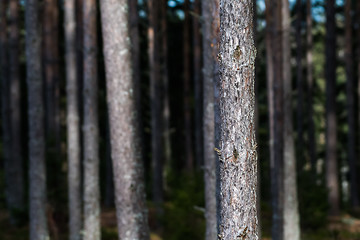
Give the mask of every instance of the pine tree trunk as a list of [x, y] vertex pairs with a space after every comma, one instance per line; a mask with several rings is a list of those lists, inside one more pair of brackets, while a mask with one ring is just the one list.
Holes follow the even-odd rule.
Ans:
[[220, 26], [219, 11], [219, 1], [215, 0], [211, 1], [207, 0], [202, 0], [203, 38], [203, 60], [204, 64], [203, 69], [203, 116], [204, 164], [205, 203], [206, 236], [205, 240], [216, 240], [218, 236], [217, 225], [217, 201], [216, 197], [217, 177], [217, 162], [216, 155], [214, 151], [215, 141], [215, 136], [214, 87], [215, 82], [219, 81], [218, 76], [215, 72], [218, 64], [217, 61], [219, 37], [218, 35]]
[[115, 188], [119, 239], [126, 240], [145, 240], [149, 239], [149, 231], [147, 221], [147, 214], [145, 196], [145, 189], [143, 175], [143, 164], [141, 158], [140, 144], [137, 114], [136, 103], [133, 97], [139, 89], [134, 83], [131, 72], [132, 68], [128, 24], [127, 0], [101, 0], [101, 11], [105, 62], [107, 82], [107, 99], [109, 108], [111, 141]]
[[81, 202], [81, 175], [80, 166], [81, 162], [80, 149], [80, 137], [79, 114], [80, 116], [78, 105], [78, 84], [76, 64], [77, 61], [76, 56], [76, 28], [75, 5], [75, 0], [68, 0], [64, 2], [64, 12], [65, 16], [64, 20], [66, 52], [65, 58], [66, 60], [66, 78], [67, 80], [66, 85], [67, 107], [67, 137], [68, 171], [68, 182], [69, 228], [69, 240], [80, 240], [82, 227]]
[[335, 4], [334, 0], [328, 0], [326, 3], [326, 64], [325, 68], [326, 86], [326, 177], [327, 187], [329, 192], [328, 197], [328, 202], [330, 207], [329, 211], [329, 215], [335, 216], [340, 214], [339, 203], [340, 202], [339, 195], [338, 170], [337, 164], [336, 147], [336, 141], [337, 137], [336, 130], [336, 111], [335, 107], [336, 89], [336, 56], [335, 49], [336, 45], [335, 32]]
[[97, 72], [97, 37], [96, 0], [85, 0], [83, 3], [83, 35], [84, 73], [83, 99], [84, 109], [83, 137], [84, 141], [84, 194], [83, 198], [84, 204], [84, 239], [91, 240], [97, 240], [101, 239], [100, 224], [100, 202], [99, 179], [99, 144], [98, 115], [98, 96], [97, 91], [98, 87]]
[[41, 19], [39, 15], [39, 2], [36, 0], [28, 0], [26, 3], [26, 13], [25, 17], [26, 29], [26, 47], [27, 69], [28, 104], [29, 134], [29, 197], [30, 201], [29, 206], [30, 210], [29, 214], [30, 222], [30, 240], [45, 240], [49, 238], [46, 217], [46, 180], [45, 157], [45, 135], [43, 126], [44, 106], [42, 97], [43, 89], [42, 75], [41, 58]]
[[221, 221], [219, 238], [223, 240], [244, 239], [258, 239], [258, 227], [256, 203], [257, 175], [257, 154], [255, 136], [255, 124], [254, 117], [255, 103], [254, 86], [256, 50], [253, 37], [253, 5], [252, 0], [242, 1], [230, 0], [232, 1], [221, 1], [220, 8], [220, 80], [221, 138], [220, 182], [221, 194]]
[[307, 24], [306, 37], [307, 46], [306, 55], [307, 81], [308, 89], [308, 97], [307, 95], [308, 101], [307, 105], [308, 113], [308, 145], [310, 161], [313, 171], [315, 171], [316, 163], [316, 149], [315, 130], [315, 126], [313, 116], [313, 87], [314, 83], [313, 76], [313, 57], [312, 50], [313, 46], [312, 31], [312, 11], [311, 13], [312, 7], [311, 0], [307, 0], [307, 9], [306, 26]]
[[185, 151], [186, 169], [191, 172], [194, 166], [193, 152], [192, 133], [192, 126], [191, 122], [192, 120], [191, 115], [190, 97], [191, 99], [190, 84], [191, 79], [190, 66], [190, 27], [189, 4], [189, 0], [185, 0], [183, 6], [184, 4], [184, 17], [183, 48], [183, 52], [184, 84], [183, 94], [184, 94], [183, 98], [184, 110], [184, 123], [185, 145]]
[[355, 143], [356, 139], [355, 108], [355, 94], [354, 89], [355, 85], [353, 71], [353, 60], [352, 37], [352, 18], [351, 14], [352, 4], [351, 0], [346, 0], [345, 7], [345, 44], [346, 42], [345, 51], [346, 77], [347, 77], [346, 91], [347, 101], [347, 108], [348, 114], [347, 118], [349, 130], [348, 131], [348, 156], [350, 175], [350, 194], [351, 206], [354, 208], [359, 206], [358, 188], [357, 184], [356, 153]]
[[195, 112], [195, 130], [194, 128], [195, 136], [195, 149], [196, 165], [199, 170], [203, 163], [203, 155], [202, 120], [203, 105], [202, 96], [202, 89], [201, 64], [202, 66], [201, 57], [201, 40], [200, 17], [201, 5], [200, 0], [195, 0], [193, 4], [193, 10], [194, 14], [193, 19], [193, 59], [194, 63], [193, 67], [194, 81], [194, 90]]
[[283, 146], [284, 154], [284, 208], [284, 239], [300, 240], [300, 233], [299, 214], [297, 192], [296, 160], [293, 134], [292, 113], [292, 92], [291, 59], [290, 34], [291, 27], [289, 4], [288, 0], [282, 0], [282, 40], [283, 62], [282, 60], [283, 68], [283, 96], [284, 130], [283, 134], [284, 140], [284, 148]]

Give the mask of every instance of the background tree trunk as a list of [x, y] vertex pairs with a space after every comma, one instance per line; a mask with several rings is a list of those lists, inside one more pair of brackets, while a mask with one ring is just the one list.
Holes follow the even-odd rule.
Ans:
[[80, 148], [80, 132], [79, 119], [78, 96], [78, 83], [76, 65], [77, 60], [76, 57], [76, 27], [75, 4], [75, 0], [68, 0], [64, 2], [64, 12], [65, 16], [64, 20], [66, 53], [65, 57], [66, 61], [66, 76], [67, 82], [66, 86], [67, 106], [67, 137], [68, 171], [68, 182], [69, 228], [69, 240], [80, 240], [81, 238], [82, 221], [81, 208], [81, 172], [80, 167], [81, 163]]
[[296, 162], [294, 140], [293, 135], [292, 112], [292, 90], [291, 59], [290, 37], [291, 25], [289, 4], [289, 0], [282, 0], [282, 27], [283, 35], [282, 33], [283, 69], [283, 103], [284, 125], [283, 139], [284, 145], [283, 149], [284, 167], [284, 239], [300, 240], [300, 234], [299, 213], [297, 193], [297, 185]]
[[98, 95], [97, 91], [98, 87], [97, 72], [97, 41], [96, 0], [85, 0], [83, 3], [83, 34], [84, 40], [83, 44], [84, 64], [84, 91], [83, 93], [84, 109], [83, 137], [84, 141], [84, 209], [84, 239], [91, 240], [97, 240], [101, 239], [100, 224], [100, 202], [99, 179], [99, 144], [98, 115]]
[[203, 84], [203, 116], [204, 164], [205, 203], [205, 211], [206, 231], [205, 240], [217, 240], [217, 201], [216, 197], [217, 177], [216, 155], [214, 151], [215, 141], [215, 132], [214, 85], [216, 81], [219, 81], [218, 76], [215, 72], [217, 68], [217, 58], [218, 52], [220, 19], [219, 18], [219, 1], [215, 0], [211, 1], [207, 0], [202, 0], [202, 14], [203, 24], [202, 28], [203, 32]]
[[256, 50], [253, 37], [253, 4], [251, 0], [241, 2], [234, 0], [229, 1], [222, 1], [220, 5], [220, 87], [221, 98], [220, 102], [221, 112], [221, 155], [220, 170], [221, 192], [221, 222], [219, 238], [223, 240], [244, 239], [258, 239], [258, 227], [256, 203], [257, 175], [257, 157], [255, 135], [255, 126], [254, 115], [255, 105], [254, 86]]
[[41, 58], [41, 19], [39, 15], [39, 2], [36, 0], [26, 0], [26, 13], [25, 17], [26, 29], [26, 47], [27, 69], [28, 104], [29, 130], [29, 198], [30, 202], [29, 204], [30, 210], [29, 214], [30, 220], [30, 240], [45, 240], [49, 238], [46, 217], [46, 181], [45, 158], [45, 138], [43, 125], [44, 105], [42, 97], [43, 89], [42, 75]]
[[355, 85], [353, 71], [353, 60], [352, 37], [352, 15], [351, 17], [352, 4], [351, 0], [346, 0], [345, 5], [345, 53], [346, 75], [347, 80], [346, 85], [347, 109], [348, 114], [347, 118], [349, 130], [348, 131], [348, 156], [350, 176], [350, 194], [351, 206], [354, 208], [359, 206], [358, 186], [357, 182], [356, 155], [355, 141], [356, 137], [355, 110], [355, 94], [354, 89]]
[[325, 67], [326, 87], [326, 177], [327, 187], [329, 191], [328, 200], [330, 206], [329, 215], [339, 215], [340, 211], [339, 206], [339, 193], [338, 172], [336, 150], [336, 142], [337, 136], [336, 129], [336, 112], [335, 108], [336, 100], [335, 102], [336, 94], [336, 54], [335, 50], [336, 46], [335, 31], [335, 4], [334, 0], [328, 0], [326, 3], [326, 63]]
[[[138, 239], [141, 240], [149, 239], [149, 231], [147, 221], [147, 214], [145, 196], [145, 189], [143, 175], [143, 168], [140, 151], [139, 137], [136, 104], [132, 95], [135, 91], [139, 91], [139, 86], [135, 86], [132, 78], [131, 69], [131, 59], [128, 23], [127, 0], [101, 0], [101, 7], [102, 27], [103, 33], [105, 62], [107, 82], [107, 99], [109, 107], [111, 142], [115, 186], [119, 239], [128, 240]], [[113, 51], [118, 48], [120, 51]]]

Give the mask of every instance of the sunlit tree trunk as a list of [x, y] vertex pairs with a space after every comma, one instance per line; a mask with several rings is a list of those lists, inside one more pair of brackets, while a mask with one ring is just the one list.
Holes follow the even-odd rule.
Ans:
[[336, 101], [335, 102], [336, 95], [335, 91], [336, 85], [336, 57], [335, 20], [335, 0], [328, 0], [326, 3], [326, 63], [325, 67], [326, 87], [326, 179], [327, 187], [329, 192], [328, 197], [328, 202], [330, 207], [329, 211], [329, 215], [337, 215], [340, 213], [339, 204], [339, 193], [338, 172], [336, 150], [336, 141], [337, 137], [336, 130], [336, 111], [335, 107]]
[[292, 91], [291, 60], [290, 33], [291, 28], [289, 2], [288, 0], [282, 0], [282, 42], [283, 62], [282, 60], [283, 68], [283, 103], [284, 125], [283, 137], [284, 137], [283, 155], [284, 161], [284, 235], [284, 239], [300, 240], [300, 233], [299, 214], [297, 193], [296, 168], [296, 162], [292, 118]]
[[101, 7], [102, 27], [103, 33], [105, 62], [107, 82], [107, 100], [109, 108], [111, 146], [113, 163], [116, 201], [118, 231], [119, 239], [126, 240], [149, 240], [149, 230], [147, 220], [147, 210], [145, 198], [145, 193], [143, 165], [141, 158], [140, 144], [138, 124], [138, 118], [135, 99], [133, 97], [139, 89], [134, 83], [132, 76], [132, 66], [130, 46], [128, 21], [127, 0], [101, 0]]
[[233, 0], [228, 1], [222, 0], [220, 4], [220, 93], [221, 123], [221, 139], [222, 145], [219, 151], [221, 156], [220, 169], [220, 177], [221, 199], [220, 203], [221, 213], [221, 219], [219, 239], [225, 240], [242, 239], [258, 239], [258, 227], [256, 203], [257, 175], [257, 154], [255, 136], [255, 123], [254, 119], [255, 101], [254, 86], [256, 50], [253, 37], [253, 4], [252, 0], [241, 1]]
[[80, 150], [80, 135], [78, 99], [78, 83], [76, 65], [76, 27], [75, 4], [75, 0], [68, 0], [64, 2], [64, 12], [65, 16], [64, 20], [66, 53], [65, 57], [66, 63], [66, 85], [67, 107], [67, 137], [68, 171], [68, 182], [69, 228], [69, 240], [80, 240], [82, 224], [81, 209], [81, 176], [80, 165], [81, 161]]
[[217, 240], [217, 201], [216, 197], [217, 177], [217, 159], [214, 151], [215, 141], [215, 114], [214, 83], [219, 81], [217, 72], [215, 73], [218, 64], [217, 60], [219, 37], [220, 18], [219, 11], [219, 0], [202, 0], [202, 15], [203, 23], [202, 27], [203, 33], [203, 60], [204, 64], [203, 71], [203, 116], [204, 164], [205, 203], [206, 236], [206, 240]]
[[40, 6], [38, 0], [26, 0], [26, 13], [25, 17], [26, 29], [26, 47], [27, 69], [28, 106], [29, 132], [29, 198], [30, 202], [29, 205], [30, 211], [29, 215], [30, 223], [30, 240], [46, 240], [49, 238], [46, 218], [46, 181], [45, 158], [45, 135], [43, 125], [44, 109], [44, 105], [42, 97], [43, 89], [42, 75], [41, 58], [41, 19], [39, 15], [39, 10]]
[[96, 11], [97, 9], [95, 0], [85, 0], [83, 3], [83, 43], [84, 65], [83, 101], [84, 107], [83, 133], [84, 145], [84, 194], [83, 198], [84, 204], [84, 239], [91, 240], [97, 240], [101, 239], [100, 224], [100, 202], [99, 179], [99, 144], [98, 115], [98, 100], [97, 59], [97, 30]]
[[347, 115], [348, 127], [348, 156], [350, 176], [350, 198], [352, 207], [359, 207], [358, 184], [357, 185], [356, 152], [355, 141], [356, 137], [355, 108], [355, 93], [354, 89], [355, 85], [355, 81], [353, 71], [353, 54], [352, 41], [353, 43], [352, 34], [352, 18], [351, 14], [352, 8], [352, 4], [351, 0], [346, 0], [345, 7], [345, 54], [346, 72], [347, 82], [346, 86], [347, 106], [348, 117]]

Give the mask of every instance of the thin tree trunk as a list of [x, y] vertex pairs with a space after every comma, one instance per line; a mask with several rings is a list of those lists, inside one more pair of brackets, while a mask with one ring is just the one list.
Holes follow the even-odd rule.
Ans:
[[191, 78], [190, 71], [190, 27], [189, 4], [189, 0], [185, 0], [184, 5], [184, 14], [185, 14], [184, 18], [183, 47], [184, 47], [183, 52], [184, 83], [184, 95], [183, 99], [184, 103], [184, 123], [185, 145], [185, 150], [186, 168], [188, 171], [192, 171], [194, 166], [192, 137], [191, 118], [190, 93], [191, 95], [190, 88], [190, 82]]
[[46, 180], [45, 157], [45, 140], [43, 124], [44, 109], [44, 105], [42, 97], [43, 88], [41, 60], [41, 19], [39, 15], [39, 2], [36, 0], [26, 0], [26, 13], [25, 17], [26, 29], [26, 47], [27, 69], [28, 104], [29, 134], [29, 197], [30, 201], [29, 205], [30, 209], [29, 215], [30, 221], [30, 240], [45, 240], [49, 238], [46, 217]]
[[283, 103], [284, 125], [284, 130], [283, 134], [284, 140], [283, 154], [284, 162], [284, 239], [300, 240], [299, 208], [298, 207], [296, 172], [296, 162], [294, 140], [293, 135], [292, 112], [292, 91], [291, 60], [290, 33], [291, 28], [289, 3], [288, 0], [282, 0], [282, 39], [283, 47], [282, 45], [283, 59], [282, 63], [283, 65]]
[[149, 22], [148, 36], [149, 40], [149, 52], [150, 74], [150, 84], [151, 106], [151, 118], [152, 140], [151, 142], [152, 146], [152, 160], [153, 186], [153, 200], [156, 207], [157, 215], [158, 216], [162, 214], [163, 194], [163, 153], [162, 120], [162, 81], [161, 77], [160, 48], [161, 35], [160, 34], [160, 21], [159, 17], [161, 5], [152, 0], [148, 0]]
[[219, 81], [218, 76], [215, 72], [217, 68], [217, 59], [218, 51], [220, 19], [219, 10], [219, 0], [214, 0], [212, 1], [204, 0], [202, 1], [203, 37], [203, 60], [204, 64], [203, 71], [203, 116], [204, 164], [205, 203], [206, 236], [205, 240], [216, 240], [218, 236], [217, 221], [217, 201], [216, 197], [217, 177], [216, 155], [214, 151], [215, 141], [215, 112], [214, 86], [215, 82]]
[[253, 37], [253, 5], [252, 0], [240, 2], [235, 0], [229, 1], [222, 0], [220, 6], [220, 78], [221, 86], [220, 90], [221, 96], [220, 104], [221, 110], [221, 139], [222, 143], [220, 169], [221, 193], [221, 222], [219, 239], [223, 240], [244, 239], [258, 239], [258, 227], [256, 203], [257, 173], [257, 154], [255, 136], [255, 126], [254, 115], [255, 105], [254, 86], [256, 50]]
[[193, 4], [194, 8], [193, 13], [193, 59], [194, 63], [193, 67], [194, 81], [194, 89], [195, 111], [195, 130], [194, 128], [195, 136], [195, 149], [196, 165], [199, 170], [203, 163], [203, 155], [202, 120], [203, 105], [202, 96], [202, 89], [201, 64], [202, 66], [201, 57], [201, 38], [200, 19], [201, 5], [200, 0], [195, 0]]
[[340, 212], [339, 207], [339, 188], [337, 167], [336, 144], [337, 135], [336, 132], [336, 113], [335, 106], [336, 102], [335, 99], [336, 95], [335, 91], [336, 85], [336, 76], [335, 72], [336, 68], [336, 56], [335, 49], [336, 45], [335, 34], [335, 4], [334, 0], [328, 0], [326, 3], [326, 64], [325, 68], [326, 84], [326, 177], [327, 187], [329, 191], [328, 202], [330, 207], [329, 211], [329, 215], [339, 215]]
[[311, 165], [313, 171], [315, 171], [316, 163], [316, 151], [315, 130], [315, 126], [313, 118], [313, 87], [314, 83], [313, 76], [313, 57], [312, 50], [313, 46], [312, 31], [312, 11], [311, 13], [312, 7], [311, 0], [307, 0], [307, 9], [306, 26], [307, 24], [306, 37], [307, 46], [306, 55], [307, 81], [308, 89], [308, 102], [307, 106], [308, 112], [308, 144], [310, 160]]
[[346, 0], [345, 7], [345, 44], [346, 42], [345, 51], [346, 74], [347, 80], [346, 88], [347, 94], [347, 108], [348, 114], [347, 118], [349, 130], [348, 131], [348, 157], [350, 173], [350, 194], [351, 206], [354, 208], [359, 206], [358, 186], [357, 182], [356, 155], [355, 141], [356, 137], [355, 108], [355, 94], [354, 89], [355, 85], [353, 71], [353, 60], [352, 37], [352, 25], [351, 14], [352, 4], [351, 0]]
[[296, 12], [297, 16], [296, 23], [296, 61], [297, 91], [298, 94], [297, 99], [297, 139], [298, 139], [297, 143], [298, 155], [304, 157], [303, 152], [304, 152], [303, 145], [304, 140], [303, 135], [303, 104], [304, 100], [303, 93], [303, 77], [302, 54], [302, 33], [301, 35], [302, 27], [302, 0], [296, 0]]
[[136, 103], [132, 95], [139, 90], [132, 78], [131, 70], [132, 70], [128, 23], [127, 0], [101, 0], [101, 7], [102, 27], [103, 33], [105, 62], [107, 82], [107, 100], [109, 107], [111, 142], [115, 186], [119, 239], [126, 240], [130, 240], [137, 239], [142, 240], [149, 239], [149, 230], [147, 220], [147, 208], [146, 208], [143, 164], [141, 159], [140, 142], [139, 136]]
[[78, 105], [78, 83], [76, 65], [77, 60], [76, 57], [76, 27], [75, 4], [75, 0], [68, 0], [64, 2], [64, 12], [65, 16], [64, 20], [66, 52], [65, 58], [66, 60], [66, 76], [67, 82], [66, 86], [67, 104], [67, 143], [68, 165], [68, 180], [69, 230], [69, 240], [80, 240], [82, 224], [81, 209], [81, 175], [80, 166], [81, 162], [80, 149], [80, 137], [79, 114], [80, 116]]
[[97, 91], [98, 87], [97, 72], [97, 41], [96, 0], [85, 0], [83, 3], [83, 34], [84, 40], [83, 44], [84, 64], [84, 88], [83, 96], [84, 110], [83, 136], [84, 142], [84, 194], [83, 198], [84, 202], [84, 239], [91, 240], [97, 240], [101, 239], [100, 224], [100, 202], [99, 179], [99, 144], [98, 115], [98, 96]]

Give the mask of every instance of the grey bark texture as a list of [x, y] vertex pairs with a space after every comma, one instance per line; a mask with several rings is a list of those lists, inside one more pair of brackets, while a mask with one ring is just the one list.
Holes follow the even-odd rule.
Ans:
[[325, 71], [326, 83], [326, 179], [327, 187], [329, 192], [328, 197], [328, 202], [330, 207], [329, 211], [329, 215], [335, 216], [340, 214], [339, 206], [340, 202], [339, 192], [337, 155], [336, 154], [336, 141], [337, 137], [336, 128], [336, 111], [335, 107], [336, 103], [336, 57], [335, 20], [335, 0], [328, 0], [326, 3], [326, 51], [325, 49], [326, 57]]
[[253, 0], [239, 1], [233, 0], [229, 1], [221, 0], [220, 5], [220, 51], [219, 55], [220, 61], [220, 96], [221, 124], [220, 177], [220, 197], [221, 219], [219, 239], [223, 240], [246, 239], [258, 239], [257, 203], [256, 199], [257, 187], [257, 154], [255, 136], [255, 123], [254, 119], [255, 101], [254, 86], [256, 50], [253, 37]]
[[356, 137], [355, 104], [355, 81], [353, 71], [353, 49], [352, 45], [353, 41], [352, 36], [352, 18], [351, 14], [352, 8], [352, 1], [346, 0], [345, 5], [345, 44], [346, 42], [345, 50], [346, 78], [347, 76], [346, 88], [347, 106], [347, 110], [348, 114], [347, 119], [349, 129], [347, 139], [348, 137], [348, 157], [350, 176], [350, 199], [351, 205], [354, 209], [359, 206], [358, 186], [357, 175], [356, 160], [357, 162], [356, 153]]
[[282, 16], [283, 44], [282, 48], [283, 54], [283, 94], [284, 132], [283, 130], [284, 145], [283, 150], [284, 156], [284, 239], [300, 240], [300, 232], [299, 213], [297, 191], [297, 185], [296, 162], [292, 118], [292, 90], [291, 59], [290, 34], [291, 26], [289, 2], [288, 0], [282, 0]]
[[132, 77], [132, 70], [128, 21], [128, 0], [101, 0], [101, 12], [105, 62], [107, 82], [107, 100], [109, 108], [111, 145], [113, 163], [115, 187], [118, 231], [119, 239], [126, 240], [145, 240], [149, 239], [149, 231], [147, 219], [147, 210], [145, 198], [145, 193], [143, 165], [141, 158], [141, 153], [138, 124], [138, 118], [135, 99], [136, 91]]
[[149, 56], [150, 78], [151, 113], [151, 132], [152, 138], [151, 142], [152, 150], [152, 177], [153, 199], [155, 206], [156, 204], [157, 217], [162, 214], [163, 194], [163, 154], [162, 115], [162, 86], [160, 53], [161, 49], [160, 16], [160, 11], [161, 5], [154, 0], [148, 0], [149, 22], [148, 36], [149, 42]]
[[98, 117], [98, 103], [97, 54], [97, 26], [96, 13], [97, 9], [96, 4], [96, 0], [85, 0], [83, 3], [83, 31], [84, 77], [83, 96], [84, 112], [83, 129], [84, 151], [84, 194], [83, 198], [84, 210], [84, 223], [83, 238], [89, 240], [101, 240], [100, 217], [100, 201], [99, 178], [99, 140]]
[[27, 70], [28, 104], [29, 134], [29, 199], [30, 201], [29, 206], [30, 210], [29, 214], [30, 222], [30, 240], [47, 240], [49, 237], [46, 218], [46, 180], [45, 157], [45, 135], [43, 125], [44, 109], [44, 105], [42, 97], [43, 89], [41, 57], [41, 19], [39, 15], [39, 11], [40, 3], [36, 0], [26, 0], [26, 7], [25, 19], [26, 29], [26, 48]]
[[203, 96], [203, 135], [204, 171], [205, 197], [205, 202], [206, 240], [216, 240], [218, 236], [217, 225], [217, 200], [216, 196], [217, 178], [217, 159], [214, 151], [215, 141], [215, 114], [214, 83], [219, 81], [218, 76], [215, 72], [218, 68], [217, 56], [219, 51], [219, 29], [220, 25], [219, 12], [219, 0], [202, 0], [202, 15], [203, 23], [202, 27], [203, 33]]
[[313, 117], [313, 87], [314, 83], [313, 76], [313, 57], [312, 50], [313, 46], [312, 29], [312, 5], [311, 0], [307, 0], [306, 10], [307, 8], [306, 23], [307, 28], [306, 31], [306, 45], [307, 43], [306, 54], [307, 84], [307, 95], [308, 103], [307, 101], [308, 114], [307, 112], [308, 118], [308, 143], [309, 155], [312, 168], [313, 172], [315, 170], [316, 158], [316, 150], [315, 129], [315, 125]]
[[66, 85], [67, 107], [67, 147], [68, 169], [68, 195], [69, 217], [69, 240], [80, 240], [82, 226], [81, 203], [81, 174], [80, 137], [79, 114], [78, 101], [78, 83], [76, 65], [76, 25], [75, 0], [68, 0], [64, 2], [64, 12], [65, 16], [64, 20], [66, 53], [65, 57], [66, 63]]

